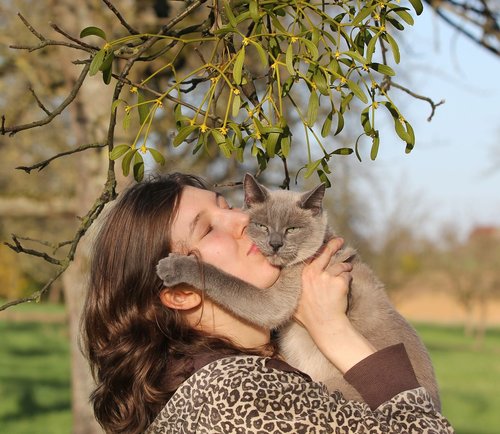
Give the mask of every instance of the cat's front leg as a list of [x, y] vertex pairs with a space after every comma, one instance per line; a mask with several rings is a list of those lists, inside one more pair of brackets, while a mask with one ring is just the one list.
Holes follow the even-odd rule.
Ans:
[[183, 283], [193, 286], [197, 288], [201, 288], [201, 263], [195, 256], [188, 256], [172, 253], [169, 256], [160, 260], [156, 268], [158, 276], [162, 279], [165, 286], [170, 287]]

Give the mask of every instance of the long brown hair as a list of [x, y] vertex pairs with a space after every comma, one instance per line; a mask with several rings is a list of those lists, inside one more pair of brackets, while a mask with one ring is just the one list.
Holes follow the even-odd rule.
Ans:
[[144, 431], [178, 386], [189, 374], [182, 362], [192, 356], [208, 349], [215, 351], [238, 352], [238, 348], [226, 340], [208, 336], [189, 327], [175, 311], [163, 306], [159, 296], [163, 286], [155, 271], [156, 263], [171, 252], [171, 224], [176, 215], [180, 196], [185, 185], [206, 189], [202, 180], [193, 176], [175, 173], [167, 176], [153, 178], [134, 185], [124, 192], [103, 221], [93, 247], [89, 287], [83, 313], [82, 332], [83, 349], [89, 361], [97, 387], [91, 395], [95, 416], [106, 432], [134, 434]]

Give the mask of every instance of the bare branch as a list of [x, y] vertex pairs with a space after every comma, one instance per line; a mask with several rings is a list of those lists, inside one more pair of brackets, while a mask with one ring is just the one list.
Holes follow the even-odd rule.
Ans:
[[50, 115], [50, 111], [46, 108], [36, 94], [33, 88], [33, 87], [30, 86], [29, 89], [36, 101], [39, 107], [48, 115]]
[[7, 242], [2, 243], [7, 246], [17, 253], [24, 253], [33, 256], [39, 257], [52, 264], [58, 265], [62, 265], [61, 261], [43, 252], [31, 249], [28, 249], [22, 246], [20, 240], [15, 234], [11, 234], [12, 239], [14, 244]]
[[33, 128], [45, 125], [49, 123], [57, 116], [64, 111], [65, 108], [74, 100], [86, 77], [88, 73], [90, 66], [88, 63], [84, 67], [71, 92], [59, 106], [46, 117], [38, 121], [33, 122], [26, 124], [15, 126], [9, 127], [5, 127], [3, 120], [2, 125], [0, 132], [1, 135], [10, 134], [8, 135], [12, 136], [17, 133], [17, 132]]
[[58, 243], [54, 243], [47, 241], [40, 240], [27, 237], [23, 237], [17, 236], [17, 239], [23, 241], [28, 241], [40, 244], [44, 246], [49, 247], [53, 250], [54, 254], [62, 247], [69, 245], [73, 242], [71, 241], [73, 240], [60, 242]]
[[28, 21], [21, 13], [17, 13], [18, 16], [31, 33], [41, 41], [45, 41], [46, 40], [44, 36], [34, 29], [34, 28]]
[[6, 303], [0, 306], [0, 311], [6, 310], [7, 308], [24, 303], [29, 302], [39, 302], [44, 293], [48, 290], [52, 283], [58, 279], [68, 267], [69, 263], [62, 266], [58, 271], [55, 276], [52, 277], [44, 286], [41, 290], [35, 292], [28, 297], [16, 299]]
[[98, 51], [100, 48], [86, 43], [77, 38], [74, 37], [69, 34], [62, 29], [56, 24], [54, 23], [50, 23], [50, 25], [54, 30], [62, 35], [68, 39], [74, 42], [80, 46], [94, 51]]
[[24, 171], [29, 174], [33, 170], [38, 169], [39, 172], [44, 169], [49, 163], [58, 158], [68, 155], [74, 154], [88, 149], [97, 148], [102, 148], [107, 146], [107, 144], [97, 143], [82, 145], [75, 149], [59, 153], [45, 160], [31, 166], [19, 166], [15, 168]]
[[103, 1], [107, 6], [116, 16], [122, 25], [128, 30], [130, 34], [137, 34], [141, 33], [136, 30], [129, 24], [127, 22], [113, 4], [108, 0], [103, 0]]
[[430, 98], [417, 94], [405, 87], [398, 84], [391, 80], [390, 85], [399, 89], [405, 92], [411, 96], [417, 99], [419, 99], [428, 102], [431, 106], [431, 113], [427, 119], [427, 121], [431, 121], [435, 113], [435, 109], [439, 106], [445, 103], [444, 99], [436, 103]]

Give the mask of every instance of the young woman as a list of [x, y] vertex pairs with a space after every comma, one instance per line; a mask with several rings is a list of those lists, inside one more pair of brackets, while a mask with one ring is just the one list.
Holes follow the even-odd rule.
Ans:
[[136, 184], [124, 192], [102, 222], [94, 245], [89, 289], [83, 315], [83, 342], [97, 385], [92, 397], [96, 418], [108, 433], [265, 433], [391, 432], [452, 433], [450, 425], [435, 409], [427, 393], [418, 384], [403, 346], [397, 345], [377, 352], [351, 325], [345, 314], [351, 267], [342, 263], [325, 270], [330, 258], [343, 243], [339, 238], [329, 242], [319, 256], [305, 266], [302, 278], [302, 295], [295, 317], [309, 332], [322, 352], [345, 374], [345, 378], [358, 389], [367, 404], [347, 401], [339, 393], [329, 394], [325, 388], [281, 360], [272, 341], [270, 331], [241, 320], [210, 301], [199, 289], [181, 285], [165, 289], [155, 272], [156, 263], [170, 253], [197, 254], [199, 258], [258, 287], [268, 288], [277, 280], [280, 270], [270, 264], [245, 234], [248, 218], [241, 210], [232, 209], [223, 197], [207, 189], [200, 179], [188, 175], [173, 174]]

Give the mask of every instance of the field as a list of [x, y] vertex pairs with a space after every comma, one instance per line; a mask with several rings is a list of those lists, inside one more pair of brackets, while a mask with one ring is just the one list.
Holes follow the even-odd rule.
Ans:
[[[31, 316], [45, 316], [46, 321], [5, 321], [5, 312], [0, 312], [0, 433], [11, 434], [67, 434], [71, 433], [70, 382], [70, 365], [66, 326], [60, 321], [49, 322], [51, 318], [61, 318], [62, 308], [42, 306], [25, 306], [20, 311]], [[465, 337], [460, 327], [447, 327], [421, 324], [416, 326], [430, 350], [442, 391], [443, 413], [450, 419], [458, 434], [495, 434], [500, 432], [500, 396], [498, 384], [500, 384], [500, 329], [489, 329], [482, 347], [477, 348], [472, 340]]]

